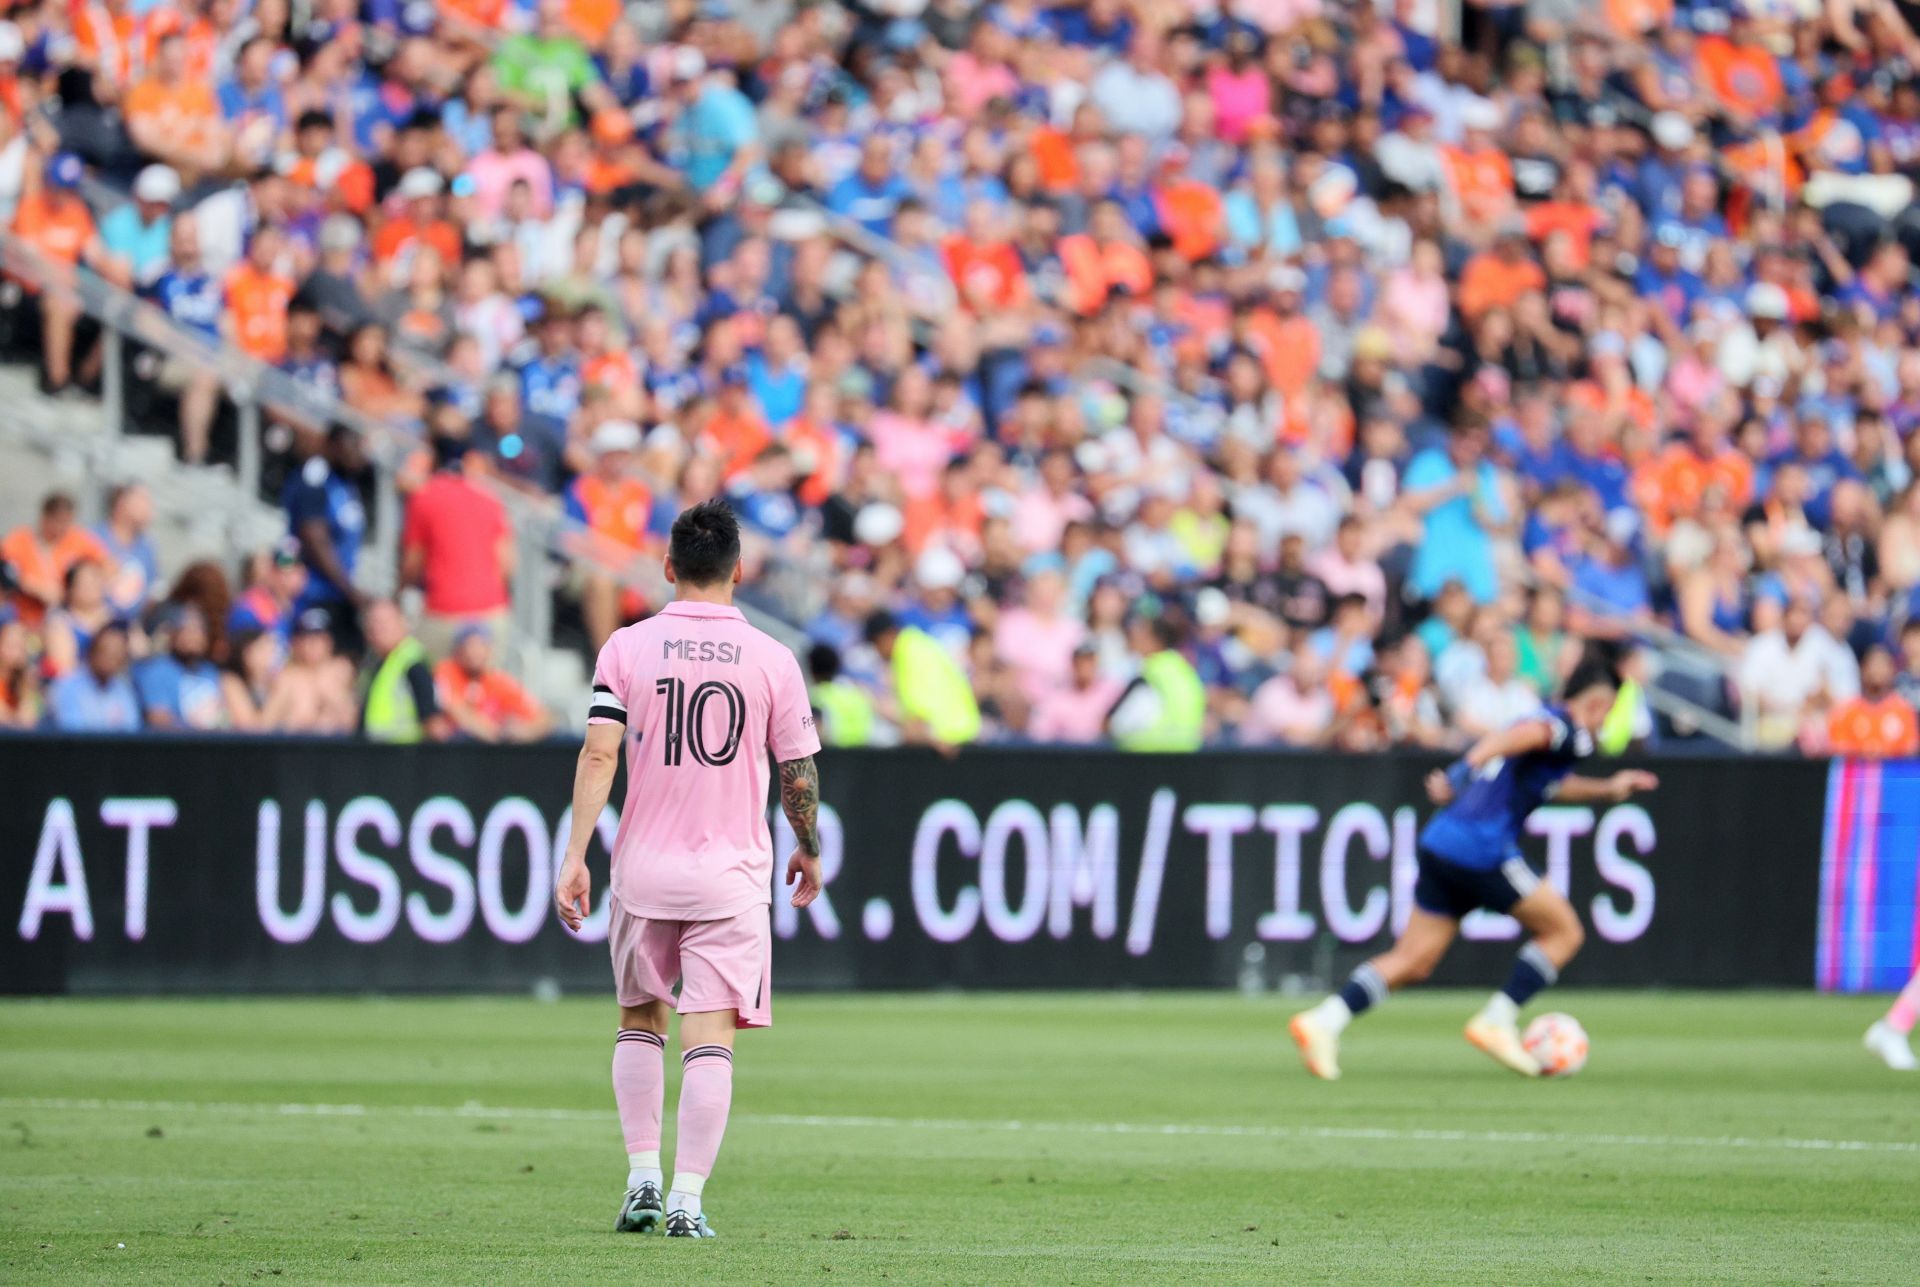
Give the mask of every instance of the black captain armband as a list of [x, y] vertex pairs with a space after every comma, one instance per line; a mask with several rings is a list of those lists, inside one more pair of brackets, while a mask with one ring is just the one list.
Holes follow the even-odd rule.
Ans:
[[588, 715], [589, 719], [600, 719], [612, 721], [624, 725], [627, 721], [627, 707], [608, 685], [595, 683], [592, 691]]

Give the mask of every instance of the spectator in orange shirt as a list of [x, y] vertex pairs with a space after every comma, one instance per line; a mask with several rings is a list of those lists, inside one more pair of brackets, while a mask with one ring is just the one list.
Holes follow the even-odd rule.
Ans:
[[1154, 193], [1154, 204], [1162, 229], [1171, 240], [1175, 251], [1190, 263], [1211, 257], [1221, 245], [1226, 229], [1223, 197], [1215, 187], [1188, 176], [1186, 169], [1192, 155], [1184, 144], [1174, 143], [1160, 159], [1160, 182]]
[[[87, 205], [77, 191], [85, 171], [81, 158], [70, 152], [60, 152], [49, 160], [38, 188], [23, 196], [14, 214], [13, 232], [57, 271], [72, 270], [83, 263], [101, 275], [124, 285], [124, 275], [103, 245]], [[82, 311], [78, 297], [58, 289], [36, 293], [42, 329], [42, 391], [54, 395], [65, 389], [73, 377], [73, 353], [76, 332]], [[84, 357], [82, 377], [90, 380], [99, 372], [97, 347]]]
[[579, 562], [581, 607], [591, 649], [596, 653], [621, 622], [622, 606], [619, 582], [604, 569], [619, 566], [638, 556], [648, 540], [653, 501], [648, 487], [632, 473], [633, 458], [643, 442], [640, 427], [629, 421], [607, 420], [594, 429], [590, 443], [593, 459], [591, 470], [575, 479], [566, 492], [565, 508], [569, 517], [586, 527], [591, 535], [585, 557]]
[[719, 457], [724, 477], [730, 479], [746, 470], [774, 438], [750, 391], [748, 374], [743, 364], [735, 363], [724, 368], [714, 408], [706, 423], [703, 435], [712, 451]]
[[782, 439], [792, 454], [797, 475], [801, 480], [797, 493], [803, 504], [813, 508], [823, 504], [839, 487], [844, 479], [849, 455], [845, 436], [837, 423], [839, 399], [835, 385], [824, 379], [815, 379], [808, 385], [800, 414], [784, 427]]
[[452, 653], [435, 668], [434, 677], [442, 710], [464, 736], [484, 742], [532, 742], [545, 738], [554, 726], [550, 714], [516, 679], [493, 666], [491, 630], [482, 624], [463, 626], [454, 639]]
[[1709, 493], [1718, 490], [1724, 498], [1724, 506], [1736, 514], [1744, 511], [1752, 499], [1753, 470], [1751, 461], [1731, 445], [1722, 415], [1711, 409], [1700, 416], [1685, 440], [1676, 442], [1639, 466], [1633, 477], [1633, 498], [1645, 513], [1655, 534], [1664, 538], [1676, 520], [1698, 516]]
[[460, 232], [444, 215], [444, 181], [438, 172], [426, 166], [417, 166], [405, 172], [396, 188], [396, 200], [400, 203], [401, 212], [381, 225], [370, 243], [375, 261], [386, 266], [407, 253], [417, 244], [429, 246], [438, 251], [444, 264], [458, 264], [462, 261]]
[[979, 199], [966, 206], [964, 231], [948, 238], [942, 250], [946, 266], [963, 305], [976, 315], [985, 316], [1025, 306], [1029, 293], [1025, 273], [1015, 249], [1003, 234], [1002, 217], [996, 205]]
[[183, 33], [175, 29], [157, 39], [150, 74], [137, 82], [127, 94], [122, 107], [128, 134], [139, 152], [174, 167], [190, 180], [225, 167], [231, 152], [231, 142], [210, 79], [189, 74], [187, 48]]
[[1068, 301], [1073, 309], [1085, 317], [1099, 311], [1115, 288], [1123, 288], [1139, 299], [1150, 294], [1153, 278], [1151, 263], [1122, 207], [1109, 199], [1094, 207], [1086, 232], [1062, 238], [1058, 251], [1068, 278]]
[[1828, 731], [1833, 754], [1873, 758], [1902, 758], [1920, 755], [1920, 721], [1914, 708], [1893, 689], [1897, 669], [1892, 653], [1881, 644], [1870, 646], [1860, 665], [1861, 694], [1838, 704], [1830, 714]]
[[1546, 288], [1546, 274], [1531, 256], [1525, 224], [1509, 222], [1501, 226], [1494, 247], [1473, 257], [1462, 272], [1456, 301], [1462, 315], [1472, 322], [1491, 309], [1511, 307], [1523, 294]]
[[1726, 35], [1713, 35], [1700, 40], [1695, 48], [1701, 82], [1739, 126], [1775, 116], [1784, 101], [1785, 87], [1777, 60], [1757, 30], [1749, 14], [1737, 6], [1730, 14], [1730, 25]]
[[92, 561], [109, 568], [114, 562], [100, 541], [75, 522], [75, 501], [65, 493], [53, 492], [42, 500], [38, 524], [23, 524], [0, 541], [0, 560], [10, 567], [17, 585], [11, 599], [20, 618], [29, 628], [39, 627], [48, 609], [63, 602], [68, 572], [78, 562]]
[[254, 233], [244, 261], [231, 270], [225, 282], [230, 339], [246, 353], [268, 364], [279, 363], [287, 349], [287, 313], [296, 285], [278, 269], [284, 240], [273, 224], [262, 224]]
[[1302, 299], [1306, 284], [1305, 272], [1290, 263], [1274, 268], [1268, 279], [1271, 308], [1255, 310], [1244, 322], [1244, 333], [1236, 337], [1258, 357], [1270, 384], [1287, 401], [1302, 395], [1319, 365], [1323, 345], [1316, 325], [1302, 312]]
[[1495, 135], [1502, 123], [1501, 109], [1489, 101], [1479, 100], [1466, 104], [1461, 113], [1464, 132], [1461, 144], [1443, 148], [1442, 152], [1452, 196], [1469, 227], [1496, 228], [1515, 210], [1515, 194], [1511, 164], [1505, 151], [1496, 144]]

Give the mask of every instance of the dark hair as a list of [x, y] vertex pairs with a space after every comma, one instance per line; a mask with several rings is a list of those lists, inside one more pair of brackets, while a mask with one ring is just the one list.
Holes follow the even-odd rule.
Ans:
[[874, 643], [887, 634], [895, 632], [900, 628], [899, 623], [892, 613], [880, 608], [871, 613], [864, 622], [862, 632], [864, 640], [869, 643]]
[[1620, 676], [1612, 664], [1602, 659], [1589, 657], [1577, 664], [1569, 676], [1562, 690], [1563, 699], [1570, 699], [1592, 688], [1602, 686], [1617, 690], [1620, 685]]
[[828, 644], [821, 643], [813, 645], [808, 654], [808, 664], [809, 672], [814, 681], [820, 683], [831, 683], [840, 676], [842, 664], [838, 650]]
[[696, 586], [714, 585], [730, 577], [740, 558], [741, 542], [738, 520], [725, 500], [715, 498], [690, 507], [679, 515], [672, 525], [668, 557], [677, 579]]

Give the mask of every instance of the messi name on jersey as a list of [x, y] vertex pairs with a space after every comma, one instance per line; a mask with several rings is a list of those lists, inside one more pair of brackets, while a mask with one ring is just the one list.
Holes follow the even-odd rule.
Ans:
[[691, 661], [715, 662], [725, 664], [739, 664], [741, 657], [740, 647], [734, 643], [709, 640], [668, 639], [663, 642], [662, 659], [675, 658]]

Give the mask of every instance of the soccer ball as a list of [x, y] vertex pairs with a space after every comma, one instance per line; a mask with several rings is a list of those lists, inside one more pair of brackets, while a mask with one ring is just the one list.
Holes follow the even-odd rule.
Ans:
[[1588, 1060], [1589, 1038], [1580, 1023], [1570, 1015], [1555, 1012], [1541, 1015], [1528, 1025], [1523, 1038], [1523, 1046], [1540, 1064], [1542, 1075], [1552, 1077], [1568, 1077], [1580, 1071]]

